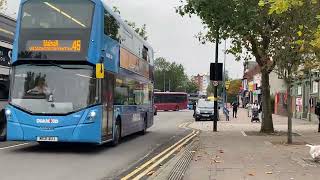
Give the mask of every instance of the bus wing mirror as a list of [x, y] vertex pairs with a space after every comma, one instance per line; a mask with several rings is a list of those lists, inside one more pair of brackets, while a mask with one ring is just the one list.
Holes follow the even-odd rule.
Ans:
[[105, 75], [104, 70], [104, 64], [102, 63], [98, 63], [100, 64], [96, 64], [96, 78], [99, 79], [103, 79]]

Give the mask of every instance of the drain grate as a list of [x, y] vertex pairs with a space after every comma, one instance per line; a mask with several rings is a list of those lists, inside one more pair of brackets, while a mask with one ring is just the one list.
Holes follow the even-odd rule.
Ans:
[[196, 150], [198, 149], [199, 145], [199, 141], [193, 141], [193, 143], [186, 147], [184, 154], [182, 156], [175, 165], [171, 172], [170, 171], [169, 178], [167, 179], [172, 180], [182, 180], [186, 171], [189, 166], [194, 155]]

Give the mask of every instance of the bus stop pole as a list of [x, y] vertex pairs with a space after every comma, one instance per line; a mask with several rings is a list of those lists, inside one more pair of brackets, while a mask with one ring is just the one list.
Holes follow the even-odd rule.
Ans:
[[[214, 86], [214, 115], [213, 128], [213, 132], [217, 132], [217, 128], [218, 114], [218, 94], [217, 89], [218, 91], [218, 86]], [[215, 59], [215, 64], [216, 62], [215, 69], [215, 80], [217, 80], [218, 64], [218, 58], [219, 42], [219, 28], [218, 26], [216, 33], [216, 42]]]

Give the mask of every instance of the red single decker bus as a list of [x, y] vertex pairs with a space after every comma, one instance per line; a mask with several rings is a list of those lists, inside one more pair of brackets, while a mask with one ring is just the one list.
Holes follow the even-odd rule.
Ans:
[[171, 110], [178, 111], [183, 109], [187, 109], [188, 101], [188, 97], [187, 93], [179, 92], [155, 92], [154, 94], [154, 98], [156, 109], [157, 110], [162, 110], [167, 111]]

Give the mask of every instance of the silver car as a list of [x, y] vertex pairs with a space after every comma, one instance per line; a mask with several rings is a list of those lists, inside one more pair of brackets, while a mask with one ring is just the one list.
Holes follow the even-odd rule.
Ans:
[[197, 104], [196, 106], [195, 115], [195, 121], [198, 121], [202, 119], [206, 119], [213, 120], [214, 118], [214, 102], [205, 100], [204, 99], [200, 99]]

